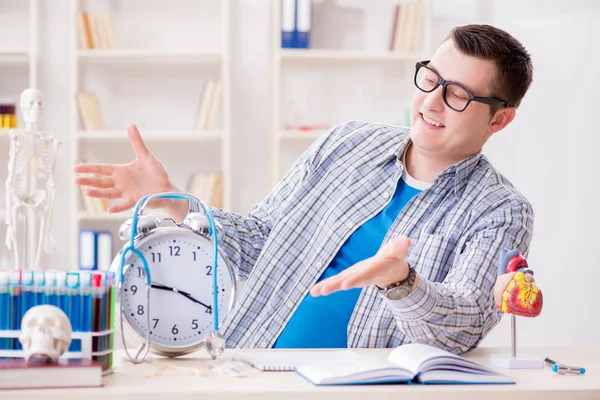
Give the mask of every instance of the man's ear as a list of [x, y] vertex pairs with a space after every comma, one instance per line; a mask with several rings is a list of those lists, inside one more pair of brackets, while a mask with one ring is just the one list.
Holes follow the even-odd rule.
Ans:
[[496, 112], [492, 117], [488, 126], [489, 134], [490, 136], [495, 133], [503, 129], [511, 122], [512, 122], [516, 115], [516, 109], [513, 107], [506, 107], [498, 110]]

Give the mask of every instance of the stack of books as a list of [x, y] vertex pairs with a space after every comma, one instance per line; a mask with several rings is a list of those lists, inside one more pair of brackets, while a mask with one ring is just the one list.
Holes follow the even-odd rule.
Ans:
[[420, 3], [409, 3], [405, 4], [400, 4], [395, 6], [395, 10], [389, 48], [392, 52], [415, 52], [421, 50], [421, 44], [423, 13], [423, 5]]
[[218, 208], [223, 208], [223, 177], [221, 172], [207, 172], [205, 173], [196, 173], [191, 175], [188, 181], [187, 188], [186, 190], [192, 195], [198, 198], [211, 206]]
[[77, 95], [77, 101], [80, 114], [85, 130], [104, 130], [104, 124], [97, 97], [93, 94], [89, 93], [79, 92]]
[[76, 19], [78, 32], [78, 36], [80, 48], [84, 50], [97, 49], [112, 49], [116, 48], [115, 38], [113, 26], [110, 14], [106, 13], [95, 17], [86, 11], [81, 11], [77, 13]]

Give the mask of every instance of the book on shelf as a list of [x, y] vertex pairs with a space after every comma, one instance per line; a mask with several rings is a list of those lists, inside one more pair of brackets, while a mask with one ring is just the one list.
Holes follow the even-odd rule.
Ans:
[[217, 116], [220, 109], [222, 92], [222, 84], [220, 80], [210, 80], [203, 83], [200, 92], [200, 101], [198, 109], [196, 123], [197, 129], [201, 131], [213, 129], [217, 123]]
[[95, 16], [86, 11], [79, 11], [76, 15], [77, 32], [79, 41], [80, 48], [84, 50], [97, 49], [112, 49], [116, 48], [115, 37], [112, 21], [110, 14], [106, 13]]
[[93, 270], [108, 271], [114, 258], [113, 249], [113, 235], [110, 231], [87, 229], [81, 229], [79, 233], [79, 270]]
[[104, 129], [104, 125], [97, 97], [93, 94], [89, 93], [79, 92], [77, 94], [77, 101], [80, 114], [85, 130], [100, 130]]
[[219, 172], [203, 172], [201, 173], [193, 173], [189, 178], [186, 189], [188, 193], [198, 198], [211, 206], [218, 208], [223, 208], [223, 175]]
[[102, 365], [98, 362], [81, 358], [59, 359], [59, 362], [55, 364], [32, 364], [28, 365], [24, 359], [10, 358], [12, 359], [0, 359], [0, 389], [6, 390], [15, 389], [67, 388], [82, 387], [98, 387], [102, 386]]
[[281, 4], [281, 48], [310, 48], [310, 42], [312, 26], [312, 0], [280, 0]]
[[417, 52], [421, 47], [421, 43], [423, 16], [423, 5], [420, 3], [407, 3], [395, 5], [389, 48], [391, 52]]
[[381, 356], [353, 353], [349, 355], [345, 353], [337, 357], [333, 355], [330, 360], [300, 365], [296, 368], [296, 372], [311, 382], [316, 385], [376, 384], [389, 383], [434, 384], [515, 384], [513, 377], [502, 374], [468, 359], [432, 346], [414, 343], [400, 346], [392, 350], [388, 356]]

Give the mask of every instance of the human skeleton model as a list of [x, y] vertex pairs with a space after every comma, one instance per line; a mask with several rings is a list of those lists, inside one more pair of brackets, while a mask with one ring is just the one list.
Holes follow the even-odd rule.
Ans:
[[[40, 257], [42, 248], [47, 253], [51, 253], [54, 243], [51, 233], [51, 221], [55, 190], [55, 185], [53, 177], [57, 152], [60, 142], [52, 136], [36, 131], [44, 101], [42, 93], [35, 89], [27, 89], [21, 93], [20, 105], [26, 127], [25, 130], [12, 130], [10, 136], [10, 148], [8, 168], [8, 176], [5, 184], [6, 194], [6, 221], [7, 227], [6, 244], [8, 248], [14, 250], [15, 260], [15, 269], [27, 269], [24, 250], [22, 266], [19, 257], [19, 247], [17, 237], [17, 225], [19, 216], [26, 216], [25, 232], [28, 226], [33, 226], [40, 216], [39, 234], [35, 242], [30, 244], [26, 237], [25, 249], [30, 250], [28, 246], [36, 247], [33, 269], [39, 269]], [[45, 182], [45, 190], [37, 188], [38, 179]], [[36, 238], [32, 232], [31, 238]]]

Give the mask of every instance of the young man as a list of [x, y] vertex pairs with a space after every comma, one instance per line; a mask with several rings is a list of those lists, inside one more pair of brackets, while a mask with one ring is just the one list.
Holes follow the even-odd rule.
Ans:
[[[412, 129], [354, 121], [342, 124], [317, 140], [294, 164], [274, 190], [244, 216], [213, 209], [216, 219], [224, 226], [224, 242], [221, 247], [236, 269], [239, 278], [247, 281], [235, 308], [223, 327], [228, 347], [391, 347], [410, 342], [428, 343], [460, 354], [475, 348], [500, 319], [501, 313], [495, 308], [494, 289], [500, 255], [515, 248], [526, 257], [533, 230], [533, 207], [480, 153], [487, 139], [510, 123], [532, 80], [532, 63], [522, 44], [505, 32], [491, 26], [473, 25], [455, 28], [429, 61], [417, 63], [411, 114]], [[75, 178], [78, 184], [92, 186], [86, 191], [90, 196], [124, 200], [109, 211], [116, 212], [131, 208], [142, 195], [176, 190], [159, 160], [146, 148], [136, 127], [129, 127], [128, 134], [138, 158], [125, 165], [78, 165], [74, 172], [99, 174], [94, 178]], [[185, 203], [163, 201], [160, 205], [178, 221], [189, 211]]]

